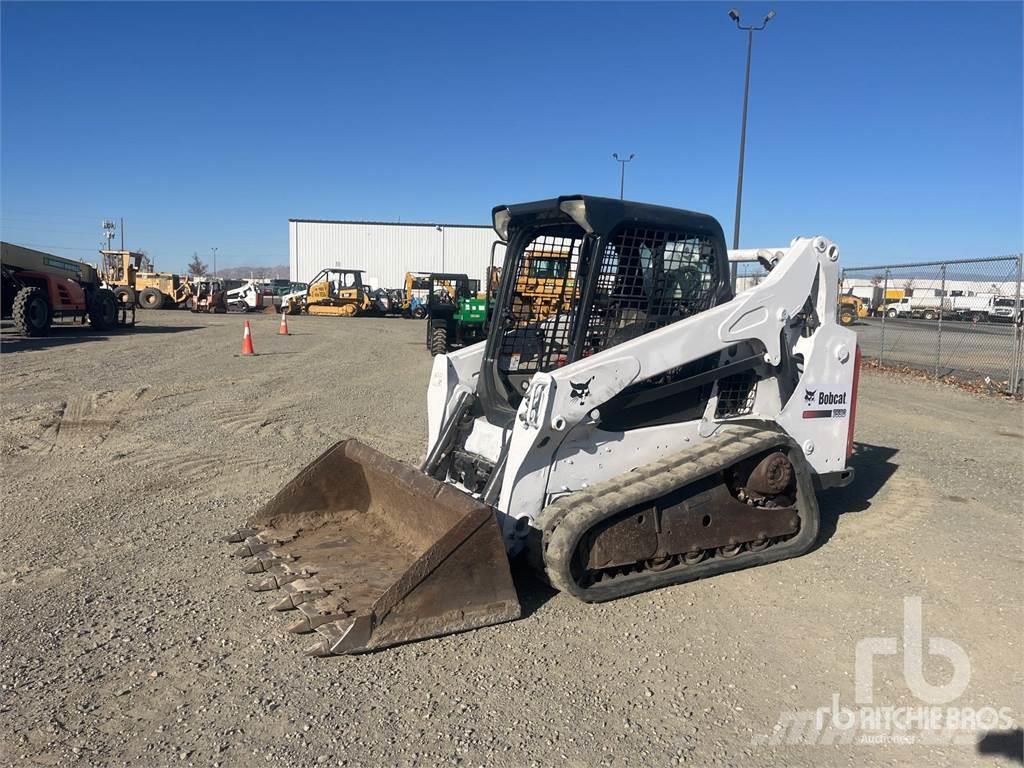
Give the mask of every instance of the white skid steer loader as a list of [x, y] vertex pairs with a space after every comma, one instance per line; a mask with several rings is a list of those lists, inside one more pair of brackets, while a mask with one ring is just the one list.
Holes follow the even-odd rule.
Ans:
[[282, 591], [273, 608], [300, 611], [292, 631], [317, 633], [311, 655], [356, 653], [514, 619], [521, 614], [508, 559], [521, 554], [558, 589], [586, 601], [602, 601], [804, 554], [814, 545], [819, 525], [817, 490], [849, 482], [859, 360], [855, 334], [836, 322], [840, 250], [825, 237], [796, 238], [788, 248], [755, 254], [769, 271], [763, 281], [734, 297], [729, 281], [729, 257], [719, 222], [705, 214], [583, 195], [494, 208], [494, 228], [508, 247], [487, 341], [435, 358], [428, 393], [429, 442], [425, 462], [417, 471], [352, 440], [340, 442], [307, 467], [229, 539], [257, 577], [250, 589]]
[[228, 311], [233, 312], [244, 312], [257, 311], [263, 307], [263, 290], [262, 285], [253, 280], [247, 280], [237, 288], [227, 291], [226, 300]]

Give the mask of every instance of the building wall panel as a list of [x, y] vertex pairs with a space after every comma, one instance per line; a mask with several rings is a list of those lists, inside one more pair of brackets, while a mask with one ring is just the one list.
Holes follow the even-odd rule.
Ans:
[[[464, 273], [483, 282], [490, 257], [491, 245], [497, 237], [490, 226], [479, 226], [290, 220], [289, 225], [289, 258], [291, 279], [306, 282], [323, 268], [338, 267], [364, 270], [366, 279], [378, 287], [396, 288], [404, 285], [404, 276], [407, 271]], [[500, 263], [504, 250], [499, 247], [495, 262]]]

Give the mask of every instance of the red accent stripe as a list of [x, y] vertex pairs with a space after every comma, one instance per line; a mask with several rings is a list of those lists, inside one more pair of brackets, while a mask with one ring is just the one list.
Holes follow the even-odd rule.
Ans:
[[821, 418], [831, 418], [833, 414], [833, 410], [830, 409], [826, 410], [804, 410], [802, 416], [804, 419]]
[[851, 394], [851, 400], [848, 427], [847, 458], [852, 456], [854, 448], [854, 436], [858, 393], [861, 363], [861, 351], [858, 344], [855, 353], [855, 364]]

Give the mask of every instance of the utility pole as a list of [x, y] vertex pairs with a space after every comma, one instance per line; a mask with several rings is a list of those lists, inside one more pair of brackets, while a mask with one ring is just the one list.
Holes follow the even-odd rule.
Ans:
[[627, 159], [621, 159], [617, 153], [613, 153], [612, 158], [620, 164], [620, 200], [624, 199], [624, 179], [625, 165], [636, 157], [632, 152]]
[[[763, 30], [776, 14], [775, 10], [770, 10], [763, 20], [760, 26], [742, 26], [739, 12], [733, 8], [729, 13], [729, 17], [735, 22], [739, 30], [748, 32], [748, 39], [741, 124], [741, 130], [734, 228], [733, 237], [733, 250], [739, 250], [739, 242], [745, 150], [745, 144], [747, 119], [753, 32]], [[730, 264], [732, 286], [735, 291], [737, 279], [737, 263]]]
[[115, 235], [116, 226], [114, 222], [110, 220], [105, 220], [102, 222], [103, 236], [106, 241], [106, 250], [111, 250], [111, 243]]
[[213, 262], [213, 276], [216, 277], [217, 275], [217, 270], [216, 259], [218, 248], [213, 246], [212, 250]]
[[120, 217], [120, 250], [124, 252], [124, 230], [123, 217]]

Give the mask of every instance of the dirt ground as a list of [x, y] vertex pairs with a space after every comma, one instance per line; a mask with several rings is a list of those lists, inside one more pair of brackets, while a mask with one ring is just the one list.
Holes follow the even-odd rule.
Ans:
[[[5, 325], [0, 363], [3, 546], [0, 561], [0, 765], [162, 766], [337, 765], [777, 765], [1011, 765], [1019, 753], [1024, 683], [1024, 593], [1021, 500], [1024, 496], [1024, 412], [1019, 405], [920, 382], [866, 374], [861, 384], [854, 485], [823, 493], [823, 544], [803, 558], [595, 606], [554, 594], [526, 575], [518, 576], [526, 616], [513, 623], [358, 657], [310, 660], [264, 597], [245, 590], [246, 577], [218, 539], [339, 437], [356, 436], [403, 461], [416, 462], [425, 448], [424, 398], [430, 366], [420, 321], [291, 318], [292, 337], [279, 337], [275, 316], [251, 316], [258, 358], [240, 358], [241, 318], [142, 311], [136, 332], [105, 336], [74, 328], [40, 341], [19, 339]], [[979, 744], [843, 744], [835, 732], [794, 744], [786, 714], [854, 704], [856, 644], [870, 637], [904, 637], [904, 598], [921, 597], [924, 637], [953, 640], [969, 658], [969, 685], [948, 707], [1005, 710], [1010, 716]], [[875, 657], [873, 707], [921, 707], [903, 671], [904, 653]], [[924, 644], [924, 677], [931, 685], [944, 686], [956, 670]]]

